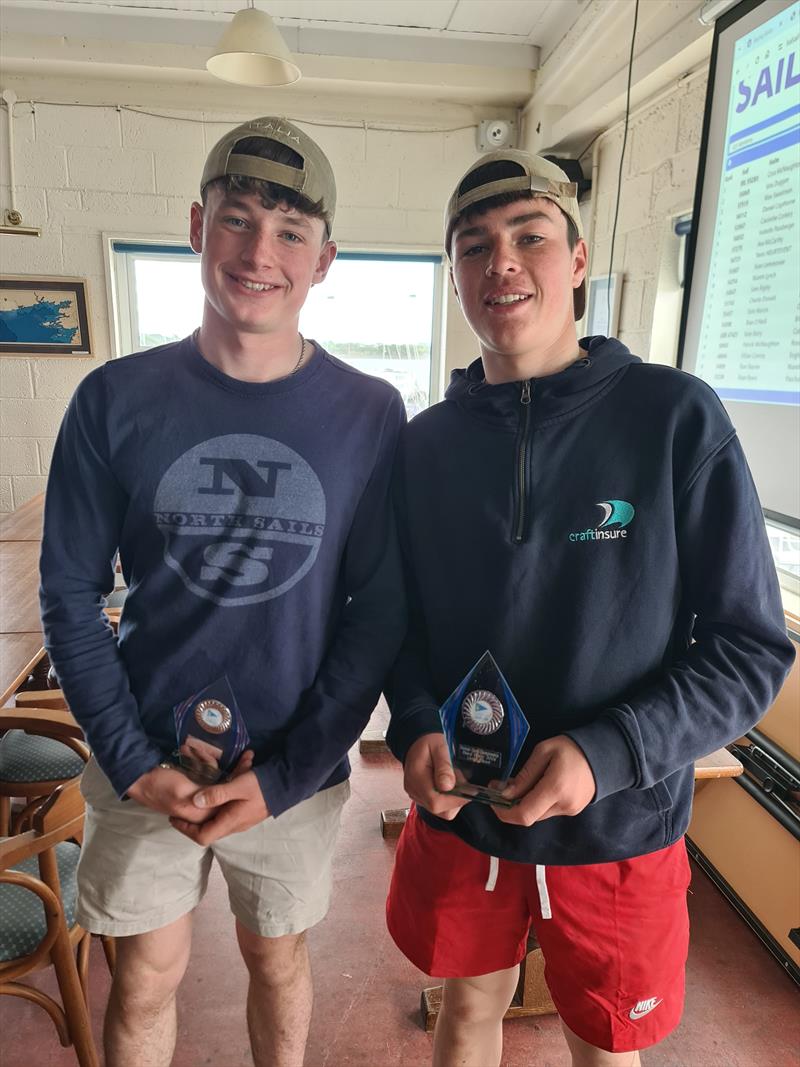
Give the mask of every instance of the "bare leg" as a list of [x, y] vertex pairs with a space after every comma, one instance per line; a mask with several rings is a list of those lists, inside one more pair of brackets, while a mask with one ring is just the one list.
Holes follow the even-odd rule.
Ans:
[[313, 997], [310, 963], [304, 934], [267, 938], [256, 935], [237, 921], [236, 926], [240, 949], [250, 976], [247, 1004], [247, 1017], [252, 1051], [255, 1067], [302, 1067], [310, 1020]]
[[515, 992], [519, 975], [519, 966], [474, 978], [448, 979], [444, 982], [441, 1008], [437, 1020], [434, 1037], [433, 1067], [499, 1067], [502, 1053], [502, 1020]]
[[572, 1067], [641, 1067], [641, 1061], [638, 1051], [618, 1053], [611, 1053], [588, 1044], [572, 1032], [561, 1019], [562, 1028], [571, 1053], [572, 1061]]
[[107, 1067], [168, 1067], [172, 1059], [176, 1037], [176, 1018], [175, 995], [188, 963], [191, 944], [191, 913], [164, 927], [148, 933], [116, 939], [117, 961], [105, 1020], [104, 1041]]

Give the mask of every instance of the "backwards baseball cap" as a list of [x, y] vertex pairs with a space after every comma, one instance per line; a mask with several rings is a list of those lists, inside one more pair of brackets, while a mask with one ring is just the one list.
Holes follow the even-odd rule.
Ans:
[[[271, 182], [296, 192], [313, 202], [320, 202], [326, 217], [329, 234], [332, 227], [336, 204], [336, 187], [332, 169], [327, 158], [320, 148], [306, 133], [284, 118], [272, 117], [261, 117], [239, 125], [224, 135], [211, 150], [206, 161], [201, 180], [201, 193], [210, 182], [228, 175], [244, 176]], [[244, 138], [258, 138], [287, 147], [297, 154], [303, 163], [298, 168], [260, 156], [236, 153], [233, 147]]]
[[[504, 149], [485, 154], [466, 171], [449, 200], [445, 212], [445, 251], [451, 259], [451, 243], [455, 225], [463, 213], [476, 204], [499, 195], [509, 193], [526, 193], [547, 198], [554, 202], [573, 223], [580, 238], [584, 237], [577, 197], [577, 185], [570, 181], [563, 170], [547, 159], [520, 150]], [[496, 178], [489, 173], [484, 181], [468, 180], [474, 172], [493, 163], [506, 163], [507, 176]], [[574, 314], [576, 321], [583, 317], [586, 299], [585, 279], [573, 292]]]

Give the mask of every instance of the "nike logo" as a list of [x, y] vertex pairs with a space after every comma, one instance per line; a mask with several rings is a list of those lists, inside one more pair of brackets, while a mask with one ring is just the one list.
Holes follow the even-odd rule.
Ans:
[[630, 1011], [629, 1018], [634, 1021], [638, 1020], [648, 1014], [658, 1006], [662, 1002], [662, 998], [653, 997], [645, 1000], [640, 1000]]

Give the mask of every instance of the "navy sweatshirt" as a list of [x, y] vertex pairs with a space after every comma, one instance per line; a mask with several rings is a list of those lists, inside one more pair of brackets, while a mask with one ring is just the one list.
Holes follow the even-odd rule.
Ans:
[[[229, 377], [205, 361], [191, 339], [104, 364], [85, 378], [71, 401], [58, 436], [48, 484], [41, 564], [41, 606], [47, 649], [67, 699], [99, 763], [119, 795], [176, 748], [172, 706], [227, 674], [250, 733], [259, 783], [273, 816], [348, 775], [347, 751], [366, 724], [403, 635], [405, 614], [389, 492], [392, 463], [405, 414], [400, 396], [389, 384], [359, 373], [318, 348], [300, 371], [278, 382], [246, 383]], [[114, 586], [114, 563], [118, 550], [128, 591], [117, 640], [103, 613], [104, 598]]]
[[485, 650], [491, 650], [532, 726], [519, 766], [539, 740], [566, 733], [581, 747], [594, 773], [597, 795], [581, 815], [551, 818], [528, 828], [507, 826], [482, 804], [469, 803], [452, 823], [421, 813], [437, 829], [453, 831], [476, 849], [505, 858], [543, 864], [585, 864], [627, 858], [668, 846], [686, 830], [691, 810], [694, 762], [751, 729], [773, 701], [793, 659], [759, 502], [736, 434], [717, 396], [700, 380], [674, 369], [644, 364], [617, 341], [594, 337], [580, 343], [588, 355], [557, 375], [521, 383], [485, 385], [480, 361], [454, 374], [444, 401], [416, 417], [404, 432], [396, 477], [400, 530], [407, 565], [412, 623], [391, 683], [389, 744], [400, 760], [422, 734], [440, 730], [437, 709]]

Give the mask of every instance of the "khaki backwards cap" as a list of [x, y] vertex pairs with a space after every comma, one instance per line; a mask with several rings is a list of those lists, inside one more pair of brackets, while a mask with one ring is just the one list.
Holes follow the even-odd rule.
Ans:
[[[201, 180], [201, 193], [210, 182], [228, 175], [244, 176], [274, 183], [297, 192], [313, 202], [320, 202], [327, 219], [328, 234], [332, 227], [336, 204], [336, 186], [330, 163], [320, 148], [309, 136], [288, 120], [276, 117], [261, 117], [239, 125], [224, 135], [211, 150], [206, 161]], [[234, 153], [233, 148], [238, 141], [256, 136], [289, 147], [302, 158], [302, 166], [298, 168], [258, 156]]]
[[[573, 222], [579, 237], [583, 237], [582, 223], [577, 198], [577, 185], [569, 180], [564, 171], [552, 162], [542, 157], [518, 150], [507, 149], [487, 153], [472, 165], [461, 178], [445, 209], [445, 250], [451, 260], [451, 242], [455, 225], [462, 213], [477, 203], [505, 193], [529, 193], [552, 200]], [[519, 165], [519, 174], [486, 182], [461, 194], [459, 190], [468, 176], [481, 167], [494, 162], [509, 162]], [[573, 292], [574, 316], [576, 321], [583, 317], [586, 299], [585, 279]]]

